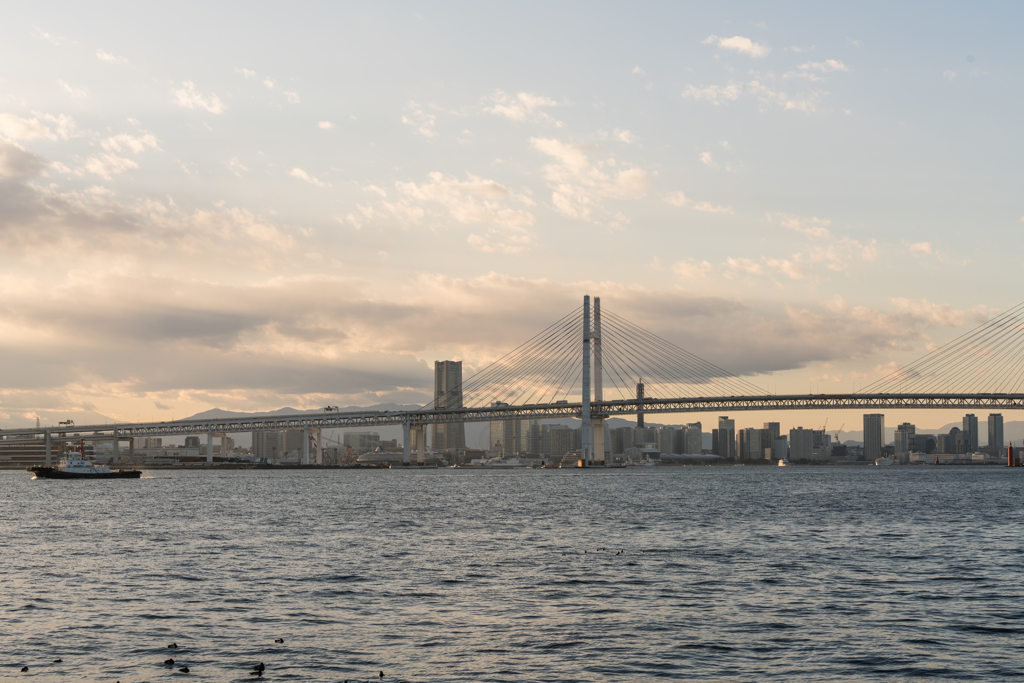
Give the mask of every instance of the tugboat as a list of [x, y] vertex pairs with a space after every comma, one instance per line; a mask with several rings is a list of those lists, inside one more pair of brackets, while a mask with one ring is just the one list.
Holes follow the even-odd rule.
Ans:
[[33, 466], [25, 469], [34, 473], [36, 478], [61, 479], [104, 479], [141, 478], [141, 470], [113, 470], [104, 466], [98, 466], [92, 461], [85, 458], [81, 452], [69, 452], [59, 459], [57, 467]]

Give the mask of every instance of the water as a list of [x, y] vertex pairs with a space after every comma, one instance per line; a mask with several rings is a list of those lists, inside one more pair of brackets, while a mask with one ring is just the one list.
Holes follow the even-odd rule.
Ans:
[[573, 470], [279, 471], [147, 472], [142, 480], [74, 482], [33, 480], [27, 472], [0, 472], [0, 680], [152, 682], [184, 676], [173, 669], [187, 663], [191, 678], [214, 681], [252, 680], [247, 670], [262, 660], [270, 681], [367, 681], [383, 670], [387, 681], [647, 681], [1001, 680], [1024, 677], [1024, 469], [950, 467], [826, 468], [691, 467], [578, 472]]

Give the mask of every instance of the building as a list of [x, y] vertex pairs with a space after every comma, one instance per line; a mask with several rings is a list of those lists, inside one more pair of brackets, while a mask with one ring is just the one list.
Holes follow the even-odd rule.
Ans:
[[626, 450], [633, 447], [634, 440], [634, 428], [629, 427], [616, 428], [611, 430], [611, 452], [614, 454], [624, 454]]
[[359, 432], [348, 432], [343, 435], [343, 446], [351, 448], [355, 455], [367, 453], [375, 450], [381, 443], [378, 432], [370, 431], [361, 431]]
[[678, 454], [678, 438], [680, 430], [670, 427], [663, 427], [657, 430], [657, 441], [659, 452], [669, 454]]
[[[262, 431], [252, 433], [252, 454], [257, 461], [273, 463], [283, 458], [286, 454], [284, 446], [284, 433], [280, 431]], [[194, 448], [198, 453], [199, 449], [198, 437], [189, 437], [196, 438], [196, 446], [190, 446], [188, 437], [185, 443], [185, 449]]]
[[1003, 418], [1001, 414], [990, 414], [988, 417], [988, 446], [989, 450], [999, 454], [1004, 447], [1003, 422]]
[[508, 456], [528, 453], [530, 420], [513, 419], [513, 420], [490, 421], [490, 438], [489, 451]]
[[773, 440], [771, 451], [771, 457], [776, 460], [780, 460], [788, 458], [788, 444], [786, 436], [780, 436]]
[[726, 416], [720, 416], [718, 423], [718, 452], [715, 454], [728, 458], [735, 458], [737, 454], [736, 441], [735, 420], [731, 419]]
[[580, 446], [580, 429], [557, 424], [555, 425], [543, 425], [541, 429], [541, 455], [548, 456], [562, 457], [567, 453], [578, 450]]
[[303, 430], [299, 429], [292, 429], [284, 431], [284, 445], [285, 453], [297, 453], [301, 454], [303, 449]]
[[864, 453], [864, 459], [875, 461], [882, 456], [882, 450], [885, 445], [885, 439], [884, 414], [864, 414], [863, 419]]
[[812, 446], [813, 452], [813, 458], [816, 460], [828, 460], [831, 456], [832, 445], [831, 440], [831, 434], [826, 433], [824, 429], [819, 430], [812, 430], [813, 438], [813, 442]]
[[739, 457], [745, 460], [762, 460], [764, 457], [761, 438], [762, 434], [762, 430], [758, 428], [745, 428], [740, 430], [738, 447]]
[[[435, 389], [434, 408], [439, 410], [448, 409], [463, 408], [462, 370], [462, 361], [435, 361]], [[465, 449], [465, 423], [440, 423], [432, 425], [432, 449], [438, 451], [443, 451], [455, 449]]]
[[964, 453], [972, 453], [977, 451], [979, 446], [979, 441], [978, 422], [977, 417], [973, 414], [966, 414], [963, 419], [963, 427], [962, 431], [966, 433], [963, 437], [965, 450]]
[[193, 448], [197, 449], [200, 448], [200, 438], [197, 436], [187, 436], [185, 439], [184, 448]]
[[813, 430], [806, 429], [798, 427], [790, 430], [789, 436], [790, 448], [790, 458], [795, 461], [806, 460], [811, 460], [813, 457]]
[[702, 424], [698, 422], [686, 424], [685, 444], [684, 453], [689, 454], [701, 454], [703, 450], [703, 439]]
[[909, 453], [913, 448], [915, 444], [915, 439], [916, 427], [912, 424], [904, 422], [897, 427], [894, 434], [894, 450], [895, 454], [900, 455]]
[[967, 452], [966, 448], [969, 446], [968, 434], [956, 427], [952, 427], [947, 438], [948, 450], [944, 452], [951, 454], [963, 454]]

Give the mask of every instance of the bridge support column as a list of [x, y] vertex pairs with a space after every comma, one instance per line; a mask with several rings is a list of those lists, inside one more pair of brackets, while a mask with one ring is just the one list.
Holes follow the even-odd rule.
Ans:
[[213, 461], [213, 433], [209, 432], [207, 436], [206, 462], [211, 465]]
[[315, 460], [317, 465], [324, 465], [324, 447], [322, 439], [322, 431], [316, 428], [315, 433]]
[[221, 441], [221, 454], [222, 458], [227, 457], [227, 436], [225, 432], [220, 435]]
[[417, 425], [417, 460], [419, 465], [423, 465], [425, 462], [426, 440], [426, 425]]
[[[115, 463], [120, 463], [119, 440], [116, 434], [112, 439], [112, 461]], [[84, 452], [81, 454], [84, 459]]]
[[410, 463], [411, 447], [411, 432], [409, 419], [407, 417], [403, 424], [403, 465], [407, 465]]
[[582, 380], [581, 441], [581, 459], [584, 465], [591, 464], [593, 455], [593, 439], [591, 413], [591, 312], [589, 295], [584, 295], [584, 302]]
[[128, 462], [133, 464], [135, 460], [134, 451], [135, 439], [133, 437], [128, 440], [129, 445], [128, 450]]
[[301, 461], [300, 461], [302, 465], [309, 465], [309, 430], [304, 427], [301, 431], [302, 440]]
[[[594, 374], [593, 379], [593, 385], [594, 401], [599, 403], [603, 401], [603, 372], [601, 330], [601, 314], [600, 297], [594, 297], [594, 311], [592, 337]], [[592, 460], [593, 464], [606, 465], [605, 456], [603, 421], [602, 417], [592, 418], [592, 447], [593, 451]]]
[[52, 446], [51, 435], [48, 429], [44, 435], [45, 443], [45, 467], [51, 467], [51, 452]]

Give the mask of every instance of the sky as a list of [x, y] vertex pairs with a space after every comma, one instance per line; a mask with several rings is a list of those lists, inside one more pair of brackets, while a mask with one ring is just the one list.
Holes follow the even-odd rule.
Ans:
[[[1024, 49], [1017, 35], [1024, 9], [1016, 3], [858, 3], [847, 6], [789, 3], [95, 3], [11, 4], [0, 27], [0, 421], [8, 427], [68, 419], [167, 420], [214, 408], [242, 411], [428, 402], [436, 359], [462, 359], [467, 377], [580, 305], [584, 293], [602, 297], [603, 307], [774, 393], [846, 392], [865, 385], [1019, 302], [1024, 223], [1021, 153]], [[886, 416], [942, 426], [957, 415], [919, 412]], [[780, 416], [737, 415], [739, 427]], [[819, 426], [824, 414], [780, 417]], [[860, 412], [829, 418], [859, 424]]]

